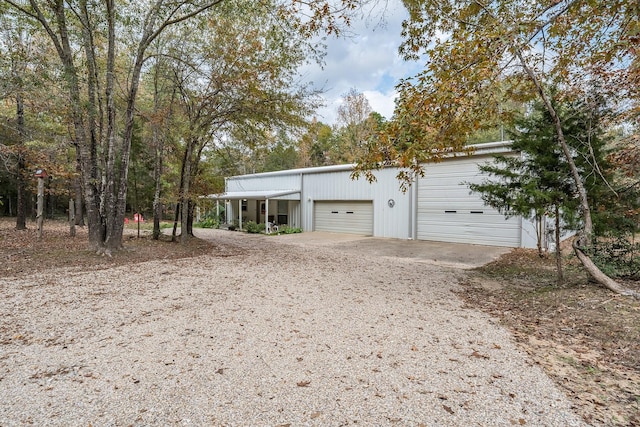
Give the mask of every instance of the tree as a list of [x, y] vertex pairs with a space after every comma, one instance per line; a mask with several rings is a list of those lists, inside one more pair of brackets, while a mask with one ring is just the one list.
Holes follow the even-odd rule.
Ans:
[[182, 213], [181, 242], [187, 240], [192, 222], [191, 210], [197, 201], [192, 197], [192, 186], [199, 173], [203, 153], [214, 143], [221, 146], [232, 140], [253, 152], [260, 152], [265, 157], [276, 136], [300, 128], [305, 124], [304, 117], [310, 114], [316, 104], [315, 93], [303, 86], [293, 84], [299, 65], [306, 61], [312, 46], [305, 41], [289, 23], [271, 14], [274, 4], [266, 1], [259, 4], [243, 0], [233, 0], [225, 3], [199, 21], [195, 19], [191, 22], [199, 27], [197, 33], [189, 28], [177, 36], [175, 48], [182, 52], [181, 60], [174, 63], [175, 84], [181, 101], [177, 104], [187, 124], [184, 129], [179, 201]]
[[339, 144], [338, 148], [339, 152], [344, 154], [342, 161], [351, 163], [363, 155], [367, 141], [370, 137], [373, 131], [369, 117], [373, 111], [366, 96], [352, 87], [343, 97], [342, 102], [337, 110], [337, 122], [339, 127], [337, 132]]
[[[498, 115], [503, 96], [509, 99], [525, 99], [538, 98], [544, 105], [553, 121], [558, 144], [568, 165], [580, 203], [582, 230], [573, 248], [585, 267], [594, 278], [615, 292], [633, 294], [602, 273], [584, 254], [594, 232], [588, 194], [564, 133], [562, 121], [554, 107], [554, 99], [577, 98], [577, 94], [587, 92], [588, 81], [600, 81], [610, 96], [622, 102], [626, 95], [623, 90], [632, 77], [632, 65], [636, 57], [638, 3], [630, 0], [616, 0], [603, 3], [569, 0], [549, 1], [510, 0], [464, 1], [444, 0], [404, 0], [410, 16], [403, 26], [404, 43], [399, 51], [407, 58], [427, 58], [425, 70], [414, 78], [406, 80], [399, 85], [400, 96], [395, 111], [396, 120], [391, 124], [383, 145], [400, 166], [410, 170], [400, 177], [412, 180], [413, 174], [422, 173], [422, 163], [439, 159], [448, 150], [459, 151], [470, 134], [479, 127], [483, 117]], [[379, 149], [363, 161], [363, 166], [373, 168], [382, 157]], [[508, 82], [507, 90], [498, 92], [493, 90], [496, 84], [504, 81]], [[561, 88], [559, 93], [552, 93], [551, 87]]]
[[335, 140], [331, 126], [320, 122], [314, 117], [307, 127], [307, 131], [300, 139], [298, 146], [298, 167], [306, 167], [321, 166], [335, 164], [332, 154], [333, 146]]
[[[575, 195], [576, 191], [568, 166], [558, 143], [553, 121], [545, 106], [537, 101], [529, 113], [517, 119], [510, 134], [513, 140], [512, 149], [518, 152], [519, 156], [496, 155], [493, 164], [480, 165], [480, 170], [491, 177], [480, 184], [469, 184], [471, 190], [480, 193], [485, 202], [507, 216], [519, 215], [527, 217], [532, 214], [540, 227], [544, 216], [555, 218], [556, 263], [559, 283], [563, 280], [560, 240], [563, 229], [575, 230], [579, 223], [579, 218]], [[581, 178], [589, 190], [590, 204], [596, 207], [596, 211], [604, 210], [607, 197], [598, 197], [607, 192], [608, 176], [602, 175], [608, 171], [607, 167], [604, 135], [601, 122], [597, 116], [600, 109], [584, 103], [565, 103], [561, 106], [553, 105], [562, 120], [564, 134], [571, 145], [573, 159], [580, 171]], [[542, 255], [542, 231], [539, 226], [537, 233], [539, 254]]]

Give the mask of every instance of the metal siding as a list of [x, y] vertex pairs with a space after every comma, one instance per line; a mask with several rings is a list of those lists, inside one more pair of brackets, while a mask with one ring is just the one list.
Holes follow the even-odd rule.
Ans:
[[478, 169], [478, 164], [485, 162], [488, 158], [460, 158], [426, 166], [426, 175], [418, 180], [417, 221], [417, 238], [421, 240], [429, 240], [513, 247], [520, 247], [521, 226], [518, 218], [505, 219], [503, 215], [491, 207], [486, 206], [478, 194], [470, 192], [469, 187], [462, 182], [479, 183], [485, 178]]
[[333, 202], [323, 201], [318, 201], [314, 203], [314, 214], [315, 222], [314, 231], [321, 231], [336, 232], [367, 235], [372, 235], [373, 231], [373, 203], [369, 201], [337, 201]]
[[226, 184], [226, 191], [229, 192], [276, 190], [285, 190], [300, 189], [300, 174], [268, 176], [252, 176], [232, 177], [227, 179]]
[[298, 201], [290, 201], [288, 205], [288, 210], [289, 226], [297, 228], [301, 227], [301, 214], [300, 209], [301, 203]]
[[[350, 171], [329, 172], [305, 174], [303, 180], [301, 199], [304, 222], [303, 227], [305, 231], [314, 230], [313, 203], [317, 201], [356, 201], [360, 200], [373, 201], [373, 235], [378, 237], [409, 238], [410, 200], [409, 194], [402, 193], [399, 182], [396, 178], [399, 169], [389, 168], [374, 172], [378, 180], [371, 184], [365, 179], [352, 180]], [[392, 198], [395, 203], [393, 208], [389, 207], [388, 202]]]

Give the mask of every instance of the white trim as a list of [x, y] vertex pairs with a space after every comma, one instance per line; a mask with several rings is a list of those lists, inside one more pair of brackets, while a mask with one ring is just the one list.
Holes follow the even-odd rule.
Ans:
[[314, 167], [293, 169], [278, 171], [267, 172], [234, 176], [226, 178], [235, 180], [250, 179], [257, 177], [262, 177], [285, 176], [290, 175], [331, 172], [349, 170], [353, 170], [356, 165], [354, 164], [342, 164], [340, 165], [334, 165]]
[[211, 194], [205, 197], [215, 200], [241, 200], [246, 199], [257, 200], [276, 199], [280, 197], [298, 193], [298, 198], [294, 200], [300, 200], [299, 196], [300, 190], [260, 190], [258, 191], [227, 192], [218, 194]]

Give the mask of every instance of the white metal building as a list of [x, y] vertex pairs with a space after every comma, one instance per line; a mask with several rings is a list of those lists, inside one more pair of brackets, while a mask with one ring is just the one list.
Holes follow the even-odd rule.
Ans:
[[484, 204], [479, 195], [470, 192], [465, 182], [480, 182], [483, 178], [478, 169], [478, 165], [490, 160], [493, 153], [511, 153], [509, 141], [476, 145], [473, 155], [452, 156], [441, 162], [426, 165], [424, 177], [417, 178], [407, 192], [402, 192], [397, 178], [398, 168], [388, 168], [375, 172], [377, 182], [370, 183], [365, 179], [351, 180], [352, 165], [341, 165], [288, 170], [231, 177], [226, 179], [226, 193], [208, 196], [226, 203], [227, 221], [242, 224], [247, 222], [285, 224], [308, 231], [330, 231], [384, 237], [440, 241], [513, 247], [536, 247], [535, 226], [528, 220], [519, 216], [506, 220], [502, 214]]

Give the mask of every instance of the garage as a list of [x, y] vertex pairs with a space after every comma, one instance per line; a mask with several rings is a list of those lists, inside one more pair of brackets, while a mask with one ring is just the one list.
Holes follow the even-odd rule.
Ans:
[[515, 247], [520, 247], [521, 225], [519, 216], [505, 221], [504, 216], [494, 209], [484, 204], [479, 194], [471, 193], [465, 182], [479, 183], [484, 179], [478, 169], [478, 164], [484, 163], [488, 158], [467, 157], [469, 158], [458, 158], [426, 166], [426, 175], [418, 180], [417, 207], [417, 239], [424, 240]]
[[373, 234], [373, 201], [314, 201], [314, 231], [320, 231], [346, 233], [364, 235], [368, 236]]

